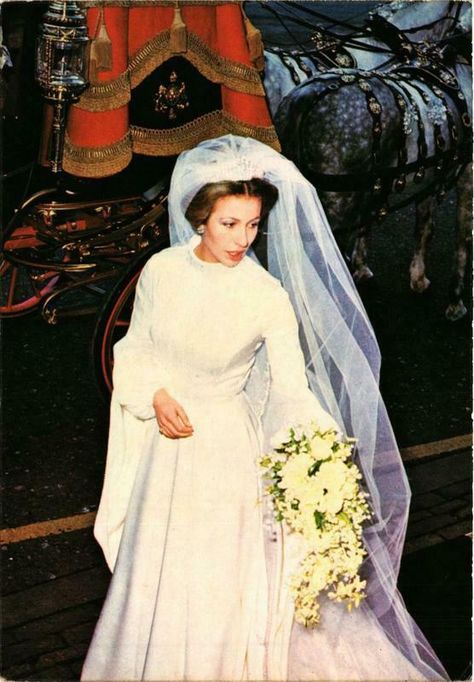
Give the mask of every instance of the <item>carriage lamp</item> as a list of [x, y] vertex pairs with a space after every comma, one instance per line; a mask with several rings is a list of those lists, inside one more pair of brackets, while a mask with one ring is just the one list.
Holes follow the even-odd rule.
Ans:
[[53, 108], [53, 116], [51, 132], [51, 141], [48, 158], [53, 173], [61, 172], [65, 132], [67, 107], [73, 102], [77, 101], [88, 84], [86, 77], [86, 47], [88, 43], [88, 31], [85, 14], [74, 0], [56, 0], [50, 2], [39, 26], [36, 55], [36, 79], [46, 100]]

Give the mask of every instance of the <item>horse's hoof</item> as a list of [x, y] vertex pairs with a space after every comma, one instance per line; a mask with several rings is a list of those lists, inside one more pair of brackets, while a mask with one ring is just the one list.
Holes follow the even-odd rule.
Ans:
[[361, 282], [366, 281], [374, 277], [373, 272], [366, 266], [362, 266], [362, 267], [354, 271], [352, 275], [355, 282], [357, 283]]
[[414, 292], [418, 293], [422, 293], [427, 290], [430, 285], [430, 280], [424, 276], [415, 280], [410, 280], [410, 287]]
[[453, 322], [458, 320], [464, 317], [467, 313], [467, 309], [462, 301], [457, 302], [459, 303], [449, 305], [445, 312], [445, 315], [448, 320]]

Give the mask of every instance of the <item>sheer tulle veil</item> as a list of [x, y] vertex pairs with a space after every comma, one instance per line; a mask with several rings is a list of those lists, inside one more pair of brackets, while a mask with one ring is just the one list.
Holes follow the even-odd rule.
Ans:
[[[289, 294], [299, 322], [300, 335], [310, 387], [322, 405], [340, 424], [347, 435], [357, 438], [356, 460], [362, 471], [374, 512], [373, 520], [364, 532], [364, 542], [368, 553], [363, 569], [367, 582], [367, 598], [362, 608], [371, 610], [391, 640], [427, 680], [448, 677], [428, 642], [408, 613], [396, 586], [408, 515], [410, 491], [395, 438], [379, 389], [380, 351], [371, 325], [349, 272], [337, 246], [314, 187], [308, 182], [291, 162], [269, 147], [252, 139], [227, 135], [219, 138], [208, 140], [181, 154], [174, 169], [169, 196], [170, 232], [172, 244], [188, 241], [194, 233], [184, 214], [192, 198], [204, 184], [221, 180], [245, 180], [254, 177], [264, 178], [278, 187], [279, 199], [269, 215], [267, 227], [268, 271], [280, 280]], [[258, 355], [247, 390], [262, 419], [266, 441], [282, 425], [272, 404], [264, 348]]]

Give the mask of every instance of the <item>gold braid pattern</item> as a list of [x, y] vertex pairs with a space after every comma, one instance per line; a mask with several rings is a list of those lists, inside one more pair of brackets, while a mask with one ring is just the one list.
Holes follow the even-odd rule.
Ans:
[[120, 140], [112, 145], [88, 148], [75, 145], [66, 137], [63, 162], [64, 169], [72, 174], [84, 177], [101, 177], [119, 172], [127, 166], [132, 157], [132, 152], [153, 156], [174, 156], [206, 139], [230, 133], [254, 138], [280, 151], [279, 142], [273, 127], [256, 126], [245, 123], [221, 110], [217, 110], [206, 114], [180, 127], [169, 129], [154, 129], [131, 126], [130, 131]]
[[[131, 57], [127, 70], [114, 80], [106, 82], [94, 83], [85, 91], [80, 100], [75, 106], [81, 109], [96, 112], [110, 110], [122, 106], [130, 101], [131, 89], [136, 87], [155, 69], [175, 54], [169, 48], [170, 36], [170, 31], [166, 30], [158, 34], [144, 45]], [[227, 59], [216, 54], [195, 33], [187, 32], [188, 47], [185, 58], [195, 66], [209, 81], [224, 85], [235, 91], [258, 96], [264, 96], [264, 90], [259, 73], [255, 68]]]
[[280, 146], [273, 126], [266, 127], [253, 125], [245, 123], [223, 111], [219, 110], [204, 115], [184, 125], [170, 129], [153, 129], [134, 126], [130, 127], [133, 144], [133, 152], [154, 156], [170, 156], [178, 154], [185, 149], [191, 148], [203, 140], [230, 133], [238, 135], [251, 137], [265, 143], [279, 151]]
[[74, 175], [85, 177], [102, 177], [114, 174], [124, 169], [130, 162], [132, 158], [132, 141], [130, 132], [127, 132], [120, 140], [110, 145], [97, 147], [85, 147], [76, 145], [72, 143], [66, 134], [63, 159], [63, 167], [65, 171]]
[[81, 109], [93, 112], [107, 111], [115, 109], [128, 104], [131, 98], [130, 74], [128, 70], [112, 81], [96, 82], [91, 84], [85, 92], [77, 106]]

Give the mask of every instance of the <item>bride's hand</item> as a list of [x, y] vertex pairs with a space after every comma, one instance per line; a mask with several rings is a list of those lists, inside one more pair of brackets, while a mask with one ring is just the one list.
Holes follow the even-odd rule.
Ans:
[[173, 398], [168, 393], [165, 389], [160, 389], [154, 394], [153, 401], [153, 405], [160, 432], [169, 438], [184, 438], [193, 435], [193, 428], [182, 406]]

